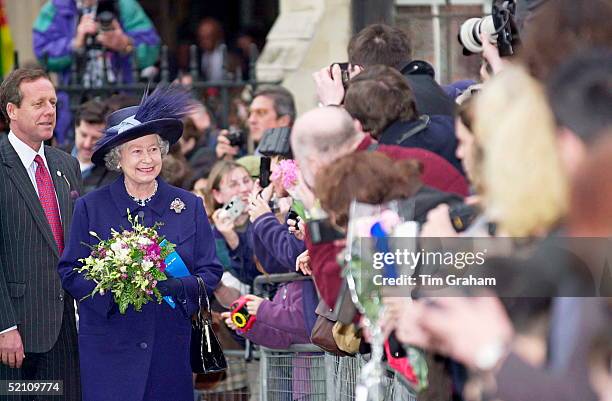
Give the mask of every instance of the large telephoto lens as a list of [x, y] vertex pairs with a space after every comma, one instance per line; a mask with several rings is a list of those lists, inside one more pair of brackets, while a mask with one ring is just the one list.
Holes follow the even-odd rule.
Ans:
[[496, 30], [494, 25], [492, 16], [487, 16], [482, 18], [470, 18], [461, 25], [459, 35], [459, 40], [465, 50], [471, 53], [479, 53], [483, 51], [480, 35], [483, 32], [488, 34], [490, 39], [491, 43], [496, 43], [496, 39], [497, 35], [495, 34]]

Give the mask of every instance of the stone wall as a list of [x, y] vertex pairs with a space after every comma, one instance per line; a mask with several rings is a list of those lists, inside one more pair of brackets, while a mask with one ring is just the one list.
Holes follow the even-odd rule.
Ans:
[[346, 61], [346, 47], [351, 34], [350, 13], [350, 0], [281, 0], [280, 14], [268, 35], [266, 45], [257, 64], [257, 72], [259, 80], [282, 80], [284, 85], [293, 93], [296, 99], [298, 114], [317, 106], [316, 96], [312, 73], [334, 62]]

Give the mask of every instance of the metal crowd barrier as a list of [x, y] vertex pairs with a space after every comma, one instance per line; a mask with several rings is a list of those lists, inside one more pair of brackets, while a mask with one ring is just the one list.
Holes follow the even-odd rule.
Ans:
[[[225, 354], [228, 362], [228, 382], [221, 381], [210, 388], [195, 390], [195, 401], [351, 401], [357, 400], [356, 387], [361, 368], [367, 361], [367, 355], [339, 356], [327, 353], [313, 344], [292, 345], [289, 349], [281, 350], [259, 347], [253, 353], [247, 353], [243, 350], [226, 350]], [[410, 383], [387, 366], [382, 382], [384, 391], [383, 401], [417, 401], [416, 391]], [[268, 295], [272, 292], [270, 286], [288, 281], [312, 279], [311, 277], [293, 273], [260, 276], [254, 281], [253, 292], [259, 295]]]

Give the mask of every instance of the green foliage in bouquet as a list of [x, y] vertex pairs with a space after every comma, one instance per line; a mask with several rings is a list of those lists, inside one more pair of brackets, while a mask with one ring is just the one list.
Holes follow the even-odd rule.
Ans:
[[136, 311], [140, 311], [143, 305], [154, 299], [160, 304], [163, 300], [162, 295], [156, 287], [158, 282], [167, 278], [165, 272], [166, 267], [165, 258], [174, 251], [175, 245], [167, 241], [156, 231], [163, 223], [157, 223], [152, 227], [146, 227], [138, 220], [138, 216], [132, 217], [128, 208], [128, 220], [132, 227], [131, 231], [123, 229], [121, 233], [111, 228], [111, 237], [104, 241], [93, 231], [89, 233], [100, 241], [95, 247], [87, 244], [91, 249], [91, 255], [78, 261], [84, 265], [75, 268], [79, 273], [83, 273], [86, 279], [94, 281], [97, 285], [92, 292], [82, 299], [98, 294], [103, 295], [107, 292], [111, 292], [121, 314], [125, 313], [130, 304]]

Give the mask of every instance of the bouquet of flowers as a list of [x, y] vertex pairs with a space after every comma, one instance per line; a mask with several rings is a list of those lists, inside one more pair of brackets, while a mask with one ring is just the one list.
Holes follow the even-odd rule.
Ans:
[[136, 311], [140, 311], [142, 306], [155, 298], [160, 304], [163, 297], [156, 287], [158, 281], [167, 279], [165, 272], [166, 268], [165, 258], [174, 251], [175, 245], [167, 241], [163, 237], [158, 235], [157, 229], [162, 223], [157, 223], [152, 227], [146, 227], [139, 221], [137, 216], [132, 217], [128, 211], [128, 220], [132, 226], [132, 231], [124, 230], [119, 232], [111, 228], [111, 237], [104, 241], [93, 231], [89, 233], [100, 241], [95, 247], [87, 244], [91, 249], [90, 256], [79, 260], [83, 265], [74, 269], [80, 273], [84, 273], [86, 279], [94, 281], [96, 285], [92, 293], [84, 297], [93, 296], [98, 292], [101, 296], [110, 291], [118, 305], [120, 313], [124, 314], [130, 304]]

